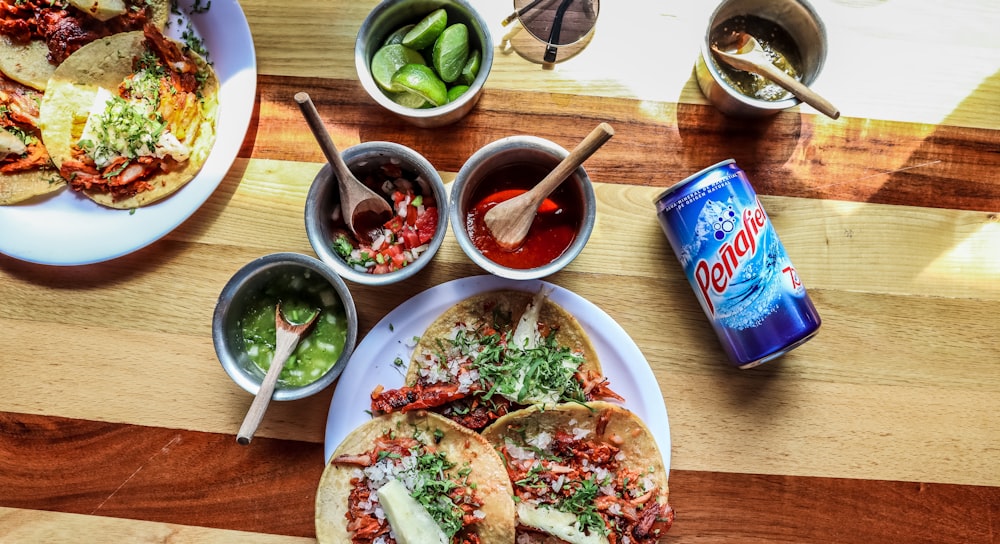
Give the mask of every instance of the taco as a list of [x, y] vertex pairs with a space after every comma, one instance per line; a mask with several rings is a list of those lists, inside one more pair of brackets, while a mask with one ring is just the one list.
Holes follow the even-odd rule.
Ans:
[[81, 48], [62, 63], [51, 78], [40, 107], [40, 124], [44, 141], [55, 164], [73, 189], [80, 191], [97, 203], [113, 208], [128, 209], [150, 204], [171, 194], [193, 179], [206, 160], [214, 142], [219, 83], [213, 70], [201, 57], [161, 34], [155, 27], [148, 25], [140, 32], [128, 32], [97, 40]]
[[499, 456], [482, 437], [440, 416], [422, 411], [384, 415], [367, 421], [351, 432], [335, 450], [321, 477], [316, 499], [316, 533], [318, 542], [340, 544], [430, 542], [445, 544], [514, 544], [514, 508], [511, 486]]
[[19, 0], [0, 3], [0, 71], [14, 80], [39, 90], [45, 90], [49, 79], [58, 65], [83, 46], [97, 39], [128, 31], [140, 30], [149, 23], [162, 32], [168, 20], [170, 8], [170, 0]]
[[11, 80], [0, 74], [0, 205], [10, 204], [55, 191], [67, 185], [51, 162], [42, 140], [38, 124], [38, 103], [41, 97], [39, 92]]
[[547, 291], [542, 289], [536, 294], [515, 290], [498, 290], [473, 296], [452, 307], [434, 321], [417, 342], [405, 379], [405, 387], [386, 391], [381, 386], [372, 392], [372, 410], [376, 413], [422, 409], [432, 409], [470, 429], [480, 430], [507, 412], [535, 404], [548, 405], [569, 401], [582, 402], [598, 399], [622, 400], [609, 386], [602, 374], [597, 355], [587, 335], [575, 318], [547, 297]]
[[648, 428], [635, 414], [620, 406], [604, 402], [594, 402], [587, 405], [566, 404], [546, 409], [534, 407], [507, 414], [481, 433], [501, 454], [513, 485], [517, 511], [517, 542], [588, 544], [653, 544], [663, 536], [673, 523], [674, 513], [668, 502], [667, 474], [658, 446]]

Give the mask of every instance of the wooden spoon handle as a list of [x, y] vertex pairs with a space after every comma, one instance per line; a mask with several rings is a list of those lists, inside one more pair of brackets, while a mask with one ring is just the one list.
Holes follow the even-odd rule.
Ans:
[[614, 130], [607, 122], [602, 122], [589, 133], [548, 175], [528, 192], [532, 194], [532, 199], [539, 203], [546, 197], [589, 157], [614, 135]]
[[299, 92], [294, 95], [294, 99], [298, 104], [310, 128], [331, 166], [339, 178], [347, 176], [344, 180], [353, 176], [337, 149], [316, 108], [309, 94], [305, 92]]
[[250, 407], [242, 423], [237, 435], [237, 442], [242, 445], [248, 445], [262, 420], [272, 396], [278, 379], [285, 362], [294, 350], [298, 341], [298, 337], [294, 335], [285, 335], [283, 342], [282, 330], [278, 329], [278, 341], [272, 362]]
[[295, 350], [300, 338], [312, 325], [320, 313], [318, 309], [313, 313], [307, 322], [294, 325], [288, 324], [281, 313], [281, 307], [280, 302], [275, 308], [276, 332], [276, 340], [275, 351], [269, 368], [237, 434], [237, 442], [242, 445], [248, 445], [262, 420], [272, 396], [279, 376], [287, 360]]
[[768, 73], [764, 74], [770, 79], [822, 113], [833, 119], [838, 119], [840, 115], [839, 110], [831, 103], [823, 97], [808, 87], [776, 67], [772, 65], [763, 65], [759, 67]]

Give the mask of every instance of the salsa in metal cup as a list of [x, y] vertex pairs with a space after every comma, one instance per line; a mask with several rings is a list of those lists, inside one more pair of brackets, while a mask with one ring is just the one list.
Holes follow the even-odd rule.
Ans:
[[293, 324], [307, 321], [315, 311], [319, 310], [319, 315], [307, 335], [302, 338], [285, 364], [278, 380], [280, 386], [299, 387], [310, 384], [320, 378], [336, 363], [344, 348], [347, 332], [347, 321], [345, 309], [337, 293], [321, 275], [307, 270], [282, 273], [271, 279], [262, 290], [251, 298], [238, 322], [239, 329], [248, 358], [264, 373], [269, 369], [276, 347], [276, 328], [275, 317], [276, 307], [280, 300], [285, 319]]
[[541, 203], [522, 246], [512, 251], [501, 248], [493, 237], [484, 221], [487, 211], [501, 202], [522, 194], [542, 180], [551, 170], [542, 165], [527, 163], [519, 163], [502, 167], [486, 175], [476, 188], [470, 201], [475, 203], [466, 214], [466, 229], [473, 244], [489, 259], [503, 266], [519, 269], [531, 269], [546, 265], [561, 256], [574, 241], [582, 223], [583, 200], [577, 187], [573, 183], [564, 182]]

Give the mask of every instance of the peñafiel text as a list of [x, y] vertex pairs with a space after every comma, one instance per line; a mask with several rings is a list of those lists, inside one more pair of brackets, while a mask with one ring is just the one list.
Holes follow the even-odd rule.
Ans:
[[715, 316], [715, 307], [710, 294], [724, 295], [731, 281], [741, 264], [753, 258], [758, 250], [758, 240], [767, 221], [767, 217], [758, 199], [755, 199], [755, 206], [746, 208], [742, 211], [740, 228], [716, 250], [717, 260], [711, 261], [702, 258], [696, 264], [694, 274], [700, 295], [712, 315]]

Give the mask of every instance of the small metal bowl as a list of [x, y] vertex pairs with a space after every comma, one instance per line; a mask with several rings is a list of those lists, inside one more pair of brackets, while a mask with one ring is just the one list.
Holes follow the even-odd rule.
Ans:
[[700, 88], [708, 100], [723, 113], [735, 117], [762, 117], [772, 115], [801, 103], [800, 99], [793, 96], [779, 101], [762, 100], [745, 95], [725, 81], [720, 73], [721, 69], [711, 50], [711, 34], [715, 27], [734, 17], [744, 15], [755, 16], [773, 23], [785, 30], [795, 43], [801, 57], [801, 82], [808, 86], [816, 80], [822, 69], [827, 53], [827, 38], [824, 24], [812, 6], [804, 0], [724, 0], [717, 7], [709, 19], [695, 68], [695, 75]]
[[554, 142], [534, 136], [520, 135], [503, 138], [488, 144], [473, 154], [463, 165], [457, 175], [452, 186], [449, 213], [453, 232], [463, 252], [482, 269], [494, 275], [508, 279], [523, 280], [543, 278], [563, 269], [578, 256], [585, 246], [593, 230], [596, 217], [596, 198], [590, 178], [583, 166], [578, 167], [562, 184], [574, 184], [580, 196], [578, 205], [582, 207], [580, 226], [572, 243], [560, 256], [545, 265], [528, 269], [513, 268], [499, 264], [485, 256], [474, 244], [466, 227], [466, 219], [470, 209], [475, 205], [474, 196], [484, 178], [499, 168], [513, 164], [524, 163], [541, 165], [548, 170], [554, 169], [560, 161], [568, 155], [568, 151]]
[[447, 231], [448, 195], [440, 175], [427, 159], [408, 147], [392, 142], [373, 141], [360, 143], [343, 151], [342, 156], [345, 162], [358, 179], [364, 179], [368, 173], [376, 170], [386, 163], [399, 164], [403, 169], [417, 174], [419, 178], [426, 182], [437, 204], [438, 218], [437, 226], [428, 248], [410, 264], [396, 271], [382, 274], [373, 274], [360, 271], [349, 265], [333, 250], [332, 215], [334, 210], [339, 204], [339, 193], [338, 184], [329, 165], [324, 165], [315, 178], [308, 192], [304, 211], [305, 227], [310, 244], [320, 260], [345, 279], [358, 284], [376, 286], [392, 284], [412, 277], [425, 267], [435, 255], [443, 242]]
[[293, 271], [310, 271], [325, 279], [336, 292], [344, 306], [347, 325], [345, 344], [339, 358], [329, 370], [314, 382], [300, 387], [288, 387], [277, 384], [272, 399], [280, 401], [302, 399], [323, 390], [339, 377], [351, 356], [355, 346], [358, 332], [358, 319], [353, 298], [345, 283], [333, 270], [315, 258], [295, 253], [274, 253], [255, 259], [236, 272], [222, 290], [214, 311], [212, 329], [213, 341], [217, 356], [224, 370], [235, 383], [251, 394], [256, 394], [264, 377], [264, 372], [253, 363], [246, 354], [239, 322], [244, 313], [251, 298], [274, 278], [281, 274]]
[[[477, 11], [466, 0], [384, 0], [371, 11], [360, 28], [356, 39], [355, 52], [355, 65], [361, 84], [372, 99], [387, 110], [418, 127], [427, 128], [442, 126], [456, 122], [468, 114], [480, 99], [483, 87], [491, 69], [494, 56], [494, 46], [488, 24]], [[453, 102], [437, 107], [418, 109], [403, 106], [391, 100], [376, 83], [370, 71], [370, 64], [373, 57], [389, 35], [400, 27], [419, 21], [428, 14], [439, 8], [444, 8], [448, 14], [448, 24], [463, 23], [469, 28], [470, 48], [478, 48], [481, 54], [481, 66], [477, 76], [466, 92]]]

